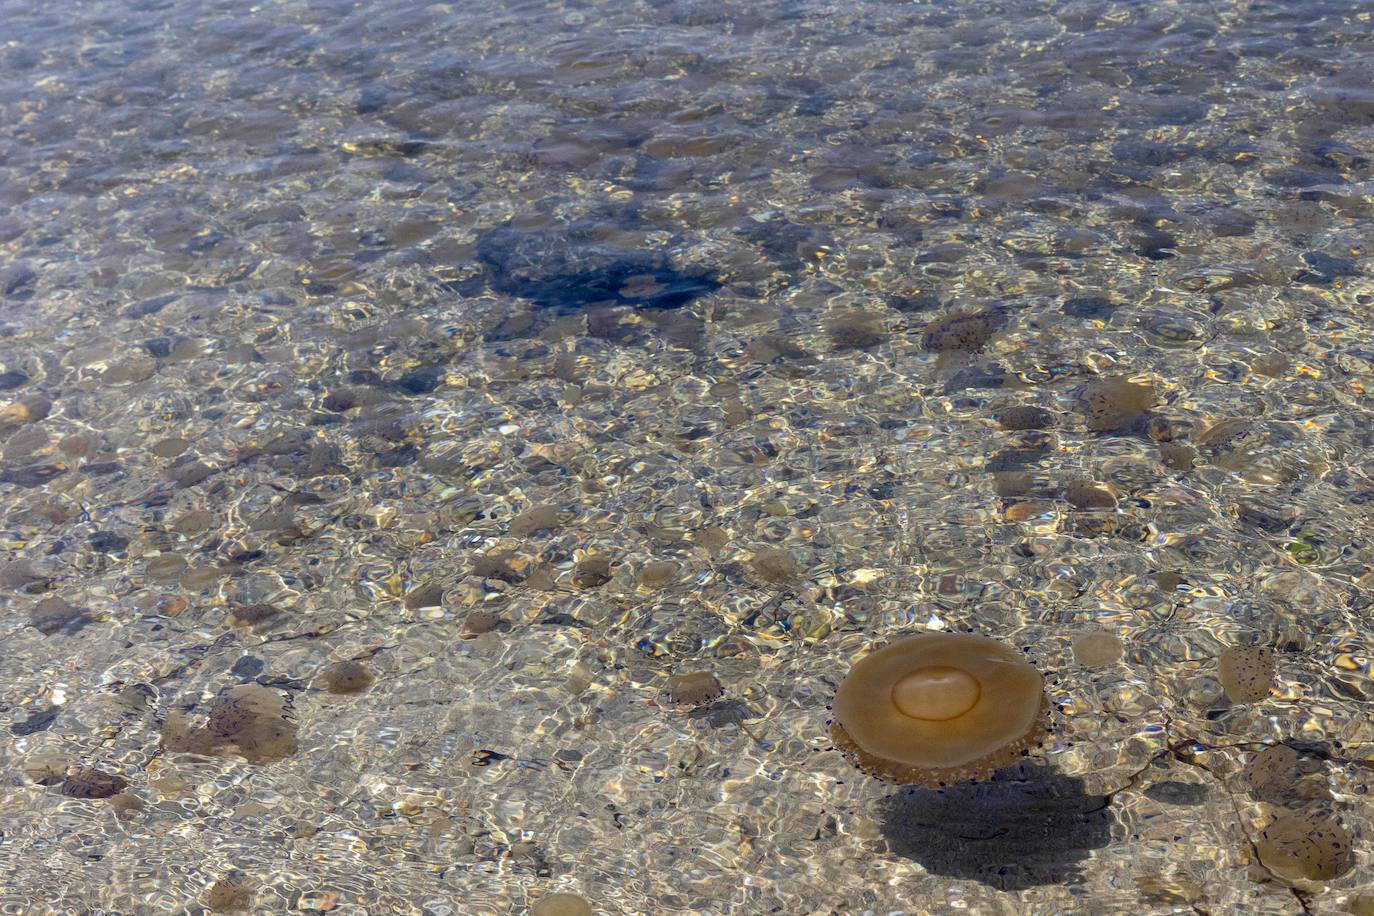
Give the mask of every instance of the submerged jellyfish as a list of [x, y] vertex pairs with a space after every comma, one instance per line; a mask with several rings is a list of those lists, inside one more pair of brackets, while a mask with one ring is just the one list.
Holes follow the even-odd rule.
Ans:
[[529, 912], [529, 916], [591, 916], [593, 911], [589, 903], [582, 897], [576, 894], [560, 892], [546, 895], [538, 900]]
[[1273, 650], [1267, 647], [1253, 646], [1233, 646], [1223, 650], [1218, 660], [1219, 678], [1228, 697], [1235, 703], [1248, 703], [1261, 702], [1269, 696], [1276, 676], [1276, 665]]
[[673, 704], [683, 706], [703, 706], [723, 696], [723, 688], [719, 680], [710, 672], [695, 672], [672, 675], [668, 681], [668, 698]]
[[874, 776], [897, 783], [936, 786], [985, 776], [1018, 760], [1039, 743], [1044, 734], [1047, 705], [1042, 674], [1017, 651], [990, 637], [968, 634], [927, 632], [895, 642], [858, 660], [840, 684], [833, 705], [831, 736], [837, 747], [857, 767]]
[[1324, 882], [1342, 875], [1354, 866], [1350, 834], [1333, 813], [1319, 807], [1307, 810], [1283, 812], [1261, 831], [1256, 843], [1259, 859], [1269, 872], [1278, 877], [1296, 882]]

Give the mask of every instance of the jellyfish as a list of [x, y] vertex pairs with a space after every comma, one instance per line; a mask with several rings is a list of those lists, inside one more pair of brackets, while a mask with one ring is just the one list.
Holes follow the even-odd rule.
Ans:
[[1122, 642], [1115, 634], [1102, 630], [1082, 632], [1073, 638], [1072, 646], [1075, 662], [1080, 666], [1090, 668], [1103, 667], [1114, 664], [1122, 657], [1124, 650]]
[[996, 308], [978, 311], [955, 312], [933, 320], [925, 327], [921, 343], [922, 349], [931, 352], [945, 353], [954, 352], [972, 353], [980, 350], [1006, 322], [1005, 314]]
[[723, 688], [719, 680], [712, 673], [704, 671], [672, 675], [669, 679], [667, 693], [669, 701], [675, 705], [684, 706], [703, 706], [723, 696]]
[[1017, 651], [990, 637], [970, 634], [927, 632], [894, 642], [857, 661], [839, 686], [834, 700], [831, 736], [837, 748], [859, 769], [889, 782], [935, 786], [982, 778], [1028, 754], [1043, 739], [1048, 709], [1042, 674]]
[[1081, 393], [1081, 405], [1086, 415], [1087, 429], [1098, 432], [1111, 432], [1124, 430], [1143, 418], [1155, 402], [1155, 390], [1147, 383], [1134, 383], [1123, 377], [1101, 377], [1088, 384]]
[[359, 661], [348, 659], [331, 664], [321, 673], [320, 680], [327, 692], [338, 694], [347, 694], [363, 692], [377, 680], [370, 670]]
[[589, 903], [582, 897], [576, 894], [560, 892], [542, 896], [529, 911], [529, 916], [592, 916], [593, 911]]
[[1324, 882], [1346, 873], [1354, 865], [1350, 834], [1332, 812], [1319, 807], [1310, 810], [1290, 811], [1280, 814], [1262, 830], [1256, 842], [1256, 847], [1260, 861], [1275, 876], [1295, 882]]
[[1276, 666], [1273, 650], [1267, 647], [1251, 646], [1233, 646], [1223, 650], [1218, 660], [1219, 678], [1228, 697], [1235, 703], [1251, 703], [1263, 701], [1269, 696], [1276, 676]]

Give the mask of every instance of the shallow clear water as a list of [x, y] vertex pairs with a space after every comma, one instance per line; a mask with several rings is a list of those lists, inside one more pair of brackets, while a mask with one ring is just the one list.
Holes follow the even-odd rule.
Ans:
[[[218, 910], [519, 914], [556, 890], [582, 894], [599, 913], [1370, 913], [1372, 499], [1374, 18], [1364, 2], [852, 2], [464, 3], [0, 3], [0, 710], [0, 911], [134, 913]], [[1022, 647], [1050, 676], [1054, 735], [1030, 762], [989, 784], [902, 793], [858, 773], [829, 745], [827, 703], [854, 658], [919, 628], [972, 628]], [[1333, 879], [1292, 886], [1256, 862], [1264, 826], [1286, 810], [1310, 811], [1348, 831], [1354, 851]], [[1228, 700], [1218, 659], [1229, 646], [1273, 647], [1277, 673], [1258, 701]], [[725, 696], [696, 710], [668, 702], [669, 677], [704, 670], [720, 679]], [[352, 658], [377, 679], [358, 693], [331, 693], [327, 666]], [[1303, 778], [1262, 781], [1263, 749], [1291, 746]], [[1149, 386], [1145, 406], [1120, 408], [1103, 378]], [[977, 341], [930, 326], [962, 311], [981, 314]], [[1038, 429], [1009, 429], [996, 418], [1013, 405], [1038, 405]], [[1118, 636], [1123, 657], [1093, 661], [1084, 634]]]

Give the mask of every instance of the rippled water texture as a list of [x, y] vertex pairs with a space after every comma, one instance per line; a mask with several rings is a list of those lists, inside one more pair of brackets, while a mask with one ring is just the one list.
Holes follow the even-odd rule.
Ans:
[[[1368, 4], [1335, 2], [731, 2], [80, 2], [0, 1], [0, 911], [509, 914], [578, 893], [600, 914], [1374, 913], [1371, 708], [1374, 301], [1374, 17]], [[829, 744], [827, 702], [855, 658], [920, 628], [976, 630], [1020, 647], [1048, 674], [1054, 733], [1039, 753], [991, 783], [900, 791], [859, 774]]]

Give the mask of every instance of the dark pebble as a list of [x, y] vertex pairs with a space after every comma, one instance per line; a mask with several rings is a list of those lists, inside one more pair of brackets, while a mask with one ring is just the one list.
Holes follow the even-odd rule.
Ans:
[[970, 389], [999, 389], [1007, 383], [1007, 375], [1001, 367], [993, 365], [968, 367], [955, 372], [945, 384], [945, 394], [951, 394]]
[[1203, 803], [1210, 794], [1207, 785], [1170, 780], [1152, 784], [1144, 790], [1143, 795], [1155, 801], [1172, 805], [1197, 805]]
[[178, 298], [176, 294], [170, 294], [144, 300], [129, 306], [122, 313], [124, 317], [138, 319], [156, 314]]
[[11, 370], [10, 371], [0, 372], [0, 390], [11, 390], [23, 386], [29, 382], [29, 377], [24, 373], [19, 371]]
[[1268, 533], [1277, 533], [1285, 531], [1289, 528], [1292, 522], [1291, 518], [1282, 516], [1254, 504], [1247, 504], [1243, 503], [1238, 506], [1237, 512], [1239, 521], [1246, 526], [1259, 529]]
[[7, 296], [20, 297], [29, 295], [36, 282], [37, 275], [26, 263], [16, 263], [0, 269], [0, 292]]
[[1104, 297], [1075, 297], [1065, 301], [1062, 306], [1063, 313], [1071, 317], [1089, 320], [1107, 319], [1117, 307], [1110, 300]]
[[920, 293], [915, 295], [894, 297], [888, 300], [888, 305], [895, 310], [906, 313], [938, 311], [943, 305], [934, 293]]
[[23, 721], [15, 723], [11, 727], [12, 733], [17, 736], [27, 736], [47, 729], [54, 723], [61, 711], [61, 706], [50, 706], [44, 709], [33, 712]]
[[379, 112], [386, 107], [388, 99], [388, 93], [384, 88], [370, 86], [362, 89], [355, 107], [356, 114], [370, 114]]
[[324, 398], [322, 406], [327, 410], [339, 413], [352, 409], [356, 406], [356, 397], [350, 390], [332, 391]]
[[29, 612], [29, 625], [47, 637], [63, 631], [70, 636], [94, 621], [86, 611], [72, 606], [59, 597], [51, 596], [38, 602]]
[[358, 385], [379, 386], [384, 384], [381, 378], [374, 370], [366, 369], [359, 369], [349, 372], [345, 378], [346, 383], [353, 385]]
[[985, 470], [990, 473], [998, 473], [1027, 470], [1038, 464], [1046, 456], [1047, 451], [1043, 449], [1003, 449], [991, 455], [985, 465]]
[[96, 477], [99, 476], [105, 476], [122, 471], [122, 465], [117, 461], [112, 461], [106, 462], [86, 464], [81, 467], [81, 471], [88, 476]]
[[582, 628], [587, 628], [586, 624], [565, 613], [556, 613], [545, 616], [537, 622], [542, 625], [567, 626]]
[[190, 456], [186, 456], [166, 471], [166, 477], [181, 488], [189, 488], [203, 481], [213, 473], [213, 469]]
[[1335, 257], [1321, 252], [1306, 252], [1301, 256], [1310, 269], [1301, 272], [1296, 279], [1300, 282], [1312, 284], [1328, 284], [1338, 278], [1356, 275], [1358, 271], [1353, 260]]
[[1177, 240], [1170, 234], [1161, 230], [1153, 229], [1146, 231], [1137, 241], [1136, 249], [1139, 254], [1150, 260], [1162, 260], [1174, 257]]
[[413, 395], [419, 395], [431, 393], [443, 383], [446, 372], [443, 366], [426, 366], [415, 369], [401, 377], [396, 384], [401, 390]]
[[94, 550], [104, 553], [114, 553], [121, 552], [127, 548], [129, 543], [128, 539], [112, 532], [104, 531], [98, 531], [88, 537], [88, 542]]
[[256, 677], [265, 669], [265, 663], [262, 659], [248, 655], [239, 658], [230, 669], [230, 674], [241, 679], [250, 680]]
[[1033, 406], [1015, 406], [1000, 410], [994, 413], [994, 419], [1004, 428], [1010, 430], [1039, 430], [1044, 429], [1052, 425], [1054, 421], [1054, 414], [1046, 409]]
[[7, 469], [0, 471], [0, 483], [7, 483], [27, 488], [35, 488], [43, 486], [65, 473], [66, 469], [55, 465], [33, 465], [24, 467]]
[[143, 341], [142, 345], [147, 352], [152, 356], [156, 358], [166, 358], [170, 355], [172, 344], [171, 338], [165, 337], [158, 337]]

